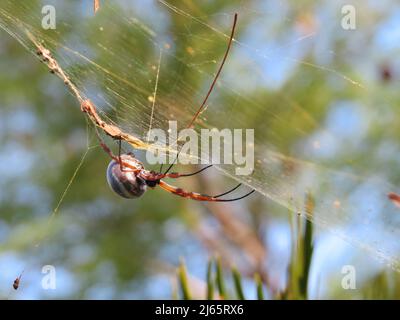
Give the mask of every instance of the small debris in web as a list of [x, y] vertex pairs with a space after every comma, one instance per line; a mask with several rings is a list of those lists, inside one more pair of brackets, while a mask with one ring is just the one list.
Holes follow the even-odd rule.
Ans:
[[393, 192], [391, 192], [387, 195], [388, 197], [396, 207], [400, 208], [400, 195], [397, 194]]
[[13, 283], [13, 288], [16, 290], [19, 288], [20, 282], [22, 276], [22, 272], [19, 276], [19, 277], [16, 278]]

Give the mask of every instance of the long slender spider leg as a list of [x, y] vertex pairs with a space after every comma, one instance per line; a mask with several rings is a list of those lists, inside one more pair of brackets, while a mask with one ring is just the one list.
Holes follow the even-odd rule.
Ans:
[[163, 173], [166, 174], [172, 169], [176, 162], [179, 156], [180, 150], [179, 151], [175, 159], [174, 158], [174, 162], [167, 168], [167, 170]]
[[246, 197], [255, 192], [255, 190], [253, 190], [246, 194], [240, 197], [231, 199], [221, 199], [206, 195], [204, 195], [197, 193], [193, 192], [189, 192], [177, 187], [170, 185], [163, 181], [159, 181], [159, 186], [163, 189], [169, 192], [179, 196], [192, 199], [197, 201], [214, 202], [230, 202], [240, 200]]
[[202, 168], [201, 169], [191, 173], [180, 173], [174, 172], [163, 174], [161, 179], [167, 177], [165, 178], [170, 178], [175, 179], [183, 177], [190, 177], [200, 173], [201, 172], [202, 172], [213, 166], [212, 164], [211, 164], [206, 167]]
[[163, 167], [163, 163], [161, 163], [159, 170], [159, 172], [161, 172]]
[[193, 125], [197, 118], [200, 114], [208, 99], [211, 94], [219, 76], [222, 70], [229, 53], [232, 44], [236, 26], [238, 14], [236, 13], [235, 13], [232, 27], [231, 32], [227, 46], [226, 50], [220, 65], [211, 85], [208, 91], [206, 96], [203, 101], [201, 105], [192, 119], [187, 127], [188, 128], [189, 128]]
[[209, 166], [203, 168], [195, 172], [189, 174], [171, 173], [164, 174], [162, 173], [158, 173], [150, 171], [143, 171], [141, 175], [141, 177], [145, 180], [152, 181], [156, 181], [165, 178], [169, 178], [176, 179], [181, 177], [185, 177], [192, 176], [201, 172], [211, 167], [213, 165], [209, 165]]
[[[132, 170], [128, 170], [124, 169], [124, 172], [138, 172], [142, 170], [137, 168], [121, 160], [120, 151], [118, 156], [114, 155], [110, 148], [107, 146], [101, 137], [96, 127], [95, 126], [95, 131], [100, 144], [100, 145], [103, 149], [112, 159], [120, 164], [120, 167], [123, 163], [123, 167], [125, 167], [130, 169]], [[120, 142], [122, 141], [120, 140], [119, 140]]]
[[[192, 173], [186, 174], [179, 174], [179, 177], [186, 177], [193, 176], [200, 173], [213, 166], [214, 165], [209, 165], [199, 170]], [[166, 173], [166, 177], [169, 177], [169, 174], [167, 174]], [[175, 173], [171, 173], [170, 175], [172, 175]], [[173, 178], [172, 176], [171, 178]]]
[[232, 192], [239, 188], [242, 184], [243, 183], [240, 183], [233, 188], [221, 194], [214, 196], [212, 197], [216, 198], [219, 198]]
[[99, 141], [100, 145], [107, 154], [114, 160], [119, 162], [120, 161], [118, 157], [113, 154], [111, 150], [105, 143], [101, 137], [97, 129], [97, 127], [95, 127], [95, 132]]
[[121, 156], [122, 146], [122, 141], [120, 138], [118, 141], [118, 162], [120, 167], [120, 171], [123, 172], [136, 172], [140, 171], [136, 169], [136, 168], [132, 170], [127, 170], [126, 167], [127, 167], [122, 160]]
[[122, 164], [121, 155], [121, 144], [122, 144], [121, 140], [122, 139], [118, 140], [118, 155], [120, 170], [122, 172], [124, 172], [124, 169]]
[[252, 190], [246, 194], [242, 196], [236, 198], [230, 199], [217, 199], [217, 201], [222, 202], [231, 202], [243, 199], [249, 196], [256, 191], [254, 189]]
[[[225, 53], [218, 70], [205, 97], [202, 103], [195, 114], [191, 121], [189, 123], [187, 127], [188, 128], [192, 127], [192, 126], [200, 114], [204, 107], [207, 101], [211, 94], [224, 65], [229, 53], [232, 44], [236, 26], [238, 14], [236, 12], [234, 16], [234, 21], [232, 26], [231, 33], [227, 47]], [[178, 159], [180, 153], [182, 149], [180, 149], [174, 161], [167, 169], [163, 174], [167, 174], [172, 168]]]

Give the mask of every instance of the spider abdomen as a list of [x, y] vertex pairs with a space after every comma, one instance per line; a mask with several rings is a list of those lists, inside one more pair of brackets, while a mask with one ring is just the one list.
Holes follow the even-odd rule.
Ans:
[[[122, 167], [122, 171], [120, 165], [117, 161], [113, 160], [109, 163], [107, 170], [107, 180], [109, 185], [113, 191], [122, 197], [131, 199], [140, 197], [146, 190], [147, 185], [144, 180], [137, 176], [137, 173], [133, 172], [132, 168], [126, 167]], [[142, 166], [139, 162], [130, 155], [121, 155], [121, 158], [124, 163], [127, 163], [133, 166]]]

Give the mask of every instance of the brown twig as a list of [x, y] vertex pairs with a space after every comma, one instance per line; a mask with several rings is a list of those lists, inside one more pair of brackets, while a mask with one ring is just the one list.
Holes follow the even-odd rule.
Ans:
[[33, 35], [27, 31], [27, 34], [29, 38], [36, 47], [37, 53], [42, 62], [44, 62], [50, 70], [50, 72], [56, 75], [63, 80], [64, 83], [71, 91], [78, 100], [81, 107], [81, 111], [85, 113], [94, 125], [98, 127], [115, 140], [123, 140], [130, 144], [135, 148], [142, 149], [146, 149], [149, 147], [146, 143], [130, 134], [123, 131], [118, 127], [103, 120], [99, 114], [95, 105], [88, 99], [84, 97], [60, 66], [49, 50], [39, 43]]
[[100, 0], [94, 0], [94, 13], [95, 13], [99, 10], [100, 6]]

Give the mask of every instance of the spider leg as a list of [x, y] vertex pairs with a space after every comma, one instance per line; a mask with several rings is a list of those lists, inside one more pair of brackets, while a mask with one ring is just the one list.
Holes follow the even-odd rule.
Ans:
[[231, 199], [221, 199], [217, 198], [214, 196], [204, 195], [197, 193], [193, 192], [189, 192], [177, 187], [170, 185], [163, 181], [160, 181], [159, 184], [160, 187], [169, 192], [179, 196], [192, 199], [197, 201], [216, 202], [230, 202], [239, 200], [244, 198], [256, 191], [254, 190], [240, 197]]
[[[156, 181], [165, 178], [169, 178], [176, 179], [181, 177], [185, 177], [192, 176], [201, 172], [204, 171], [212, 166], [213, 165], [209, 165], [195, 172], [187, 174], [173, 173], [168, 173], [166, 174], [153, 172], [151, 171], [142, 171], [141, 176], [144, 179], [150, 181]], [[236, 188], [232, 190], [232, 191], [236, 189], [238, 186]]]
[[[114, 155], [110, 148], [107, 146], [101, 137], [96, 127], [95, 130], [95, 131], [100, 144], [100, 145], [103, 149], [112, 159], [120, 164], [120, 167], [121, 171], [126, 172], [138, 172], [142, 170], [137, 168], [127, 163], [122, 161], [120, 152], [121, 150], [119, 147], [119, 154], [118, 156]], [[122, 169], [122, 167], [125, 167], [131, 169], [131, 170]], [[121, 148], [121, 140], [119, 140], [120, 145], [119, 145]]]
[[176, 178], [193, 176], [204, 171], [209, 168], [213, 166], [214, 165], [209, 165], [199, 170], [192, 173], [186, 174], [182, 174], [174, 172], [172, 173], [161, 174], [161, 179], [165, 177], [170, 178]]
[[121, 160], [122, 141], [120, 138], [118, 141], [118, 162], [120, 167], [120, 171], [123, 172], [136, 172], [141, 171], [136, 169], [136, 168], [132, 170], [128, 170], [125, 168], [129, 166], [124, 165], [122, 159]]
[[225, 192], [216, 196], [213, 197], [215, 198], [219, 198], [232, 192], [239, 188], [242, 184], [243, 183], [239, 183], [238, 185], [228, 191]]
[[231, 202], [243, 199], [249, 196], [256, 191], [254, 189], [252, 190], [246, 194], [245, 194], [242, 196], [236, 198], [230, 199], [219, 199], [216, 201], [223, 202]]
[[[232, 27], [231, 32], [225, 53], [215, 76], [203, 101], [202, 103], [189, 123], [187, 127], [187, 128], [191, 128], [196, 120], [198, 118], [207, 102], [221, 73], [221, 72], [226, 61], [234, 39], [235, 28], [236, 28], [238, 14], [236, 13], [235, 13]], [[167, 169], [163, 174], [167, 174], [172, 168], [177, 161], [178, 160], [181, 149], [180, 149], [174, 161]]]
[[118, 160], [120, 168], [120, 171], [123, 172], [124, 172], [124, 169], [122, 164], [121, 153], [121, 140], [122, 139], [118, 140], [118, 159], [120, 160]]
[[204, 171], [209, 168], [213, 166], [214, 165], [209, 165], [199, 170], [189, 174], [180, 174], [180, 177], [184, 177], [193, 176]]
[[100, 145], [107, 154], [114, 160], [118, 162], [120, 162], [120, 157], [115, 156], [112, 152], [111, 150], [105, 143], [101, 137], [96, 127], [95, 128], [95, 132], [99, 141]]

